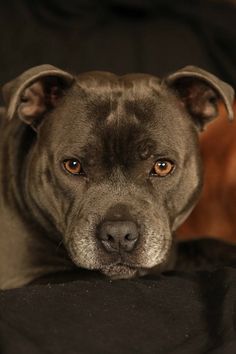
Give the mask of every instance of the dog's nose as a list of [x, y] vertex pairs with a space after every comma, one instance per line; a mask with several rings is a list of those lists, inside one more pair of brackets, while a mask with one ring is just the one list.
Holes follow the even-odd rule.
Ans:
[[98, 238], [108, 252], [118, 252], [121, 250], [128, 252], [132, 251], [139, 237], [139, 234], [137, 226], [134, 222], [130, 221], [107, 221], [102, 224], [98, 234]]

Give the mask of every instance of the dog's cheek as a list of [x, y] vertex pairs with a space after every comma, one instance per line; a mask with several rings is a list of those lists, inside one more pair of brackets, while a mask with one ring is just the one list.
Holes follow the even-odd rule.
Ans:
[[194, 153], [189, 153], [186, 157], [183, 165], [180, 172], [180, 177], [174, 187], [166, 193], [166, 207], [168, 211], [171, 228], [172, 233], [184, 222], [193, 209], [199, 198], [200, 191], [201, 191], [203, 182], [202, 179], [202, 169], [201, 162], [199, 156]]
[[56, 175], [49, 168], [50, 164], [46, 155], [40, 155], [35, 147], [28, 159], [27, 173], [25, 177], [24, 186], [27, 205], [31, 212], [44, 228], [51, 230], [56, 234], [63, 235], [66, 227], [66, 217], [71, 201], [72, 200], [66, 196], [66, 191], [62, 189], [60, 185], [56, 179]]
[[64, 235], [64, 243], [70, 257], [77, 266], [83, 267], [89, 269], [98, 269], [102, 260], [104, 255], [100, 251], [96, 235], [96, 229], [101, 220], [101, 205], [100, 207], [101, 200], [97, 198], [97, 192], [93, 193], [93, 189], [86, 189], [80, 191], [81, 195], [80, 199], [78, 194], [67, 213], [67, 218], [66, 229]]
[[79, 267], [81, 267], [89, 269], [98, 269], [100, 266], [100, 261], [97, 250], [97, 247], [94, 241], [91, 240], [88, 242], [87, 238], [75, 231], [68, 240], [68, 237], [65, 244], [69, 255], [73, 262], [73, 263]]
[[149, 215], [145, 215], [145, 224], [143, 228], [143, 233], [139, 248], [138, 248], [136, 257], [138, 261], [143, 268], [151, 268], [158, 265], [161, 266], [168, 261], [170, 250], [172, 246], [172, 236], [168, 217], [167, 213], [159, 208], [159, 213], [149, 210]]
[[71, 258], [76, 265], [82, 267], [89, 269], [99, 269], [102, 263], [109, 262], [108, 255], [102, 251], [99, 247], [96, 237], [96, 227], [99, 222], [100, 218], [95, 214], [88, 213], [87, 217], [75, 216], [68, 226], [65, 235], [65, 245]]

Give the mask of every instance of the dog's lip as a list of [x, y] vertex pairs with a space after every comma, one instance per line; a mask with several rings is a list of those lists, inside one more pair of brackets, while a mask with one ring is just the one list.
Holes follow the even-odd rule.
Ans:
[[128, 264], [126, 264], [122, 262], [115, 262], [117, 263], [112, 263], [100, 268], [99, 270], [105, 275], [109, 277], [114, 280], [123, 279], [131, 279], [138, 276], [143, 276], [147, 274], [148, 272], [146, 269], [140, 266], [136, 266]]
[[130, 265], [125, 265], [124, 263], [120, 263], [116, 262], [117, 263], [112, 263], [100, 268], [100, 271], [113, 279], [120, 279], [133, 277], [137, 272], [138, 270], [138, 268], [129, 266]]
[[129, 262], [126, 260], [120, 255], [117, 259], [118, 260], [108, 262], [101, 265], [101, 268], [111, 266], [123, 266], [134, 269], [140, 268], [144, 268], [140, 265], [135, 263], [133, 263], [129, 261]]
[[123, 267], [132, 270], [143, 270], [146, 268], [141, 265], [128, 262], [119, 260], [117, 261], [109, 262], [101, 265], [99, 268], [101, 270], [108, 267]]
[[126, 267], [131, 269], [135, 269], [139, 268], [139, 266], [132, 264], [124, 262], [118, 262], [112, 265], [117, 266], [121, 266]]

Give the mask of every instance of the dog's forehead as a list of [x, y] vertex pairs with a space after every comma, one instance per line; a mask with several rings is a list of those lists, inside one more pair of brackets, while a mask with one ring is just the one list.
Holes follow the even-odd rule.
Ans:
[[112, 73], [106, 72], [96, 71], [84, 73], [77, 76], [77, 84], [85, 90], [93, 90], [97, 89], [101, 92], [119, 89], [123, 90], [128, 89], [135, 89], [133, 88], [141, 89], [146, 86], [147, 87], [152, 87], [156, 86], [157, 87], [160, 85], [161, 81], [158, 77], [147, 74], [134, 73], [121, 76], [116, 75]]
[[54, 116], [53, 129], [60, 130], [61, 125], [66, 126], [70, 125], [74, 131], [86, 129], [95, 125], [98, 126], [115, 125], [125, 123], [126, 127], [131, 122], [142, 123], [143, 120], [153, 118], [153, 114], [157, 102], [156, 98], [160, 89], [159, 79], [145, 74], [131, 74], [119, 77], [110, 73], [96, 72], [85, 74], [78, 76], [75, 84], [66, 94], [62, 103]]
[[[140, 74], [131, 74], [119, 77], [115, 75], [107, 73], [95, 72], [78, 76], [77, 81], [71, 91], [67, 95], [54, 120], [53, 132], [55, 140], [60, 146], [64, 144], [68, 146], [68, 142], [80, 149], [92, 144], [97, 145], [107, 143], [113, 151], [121, 149], [128, 152], [128, 148], [131, 143], [134, 150], [137, 144], [144, 144], [144, 151], [147, 146], [154, 146], [156, 143], [168, 146], [173, 144], [173, 136], [175, 136], [175, 145], [178, 145], [178, 132], [175, 132], [182, 124], [176, 104], [176, 100], [161, 83], [159, 79], [150, 75]], [[172, 124], [173, 119], [180, 121], [176, 124]], [[173, 105], [171, 100], [175, 100]]]
[[91, 119], [100, 121], [104, 120], [109, 124], [116, 123], [121, 123], [125, 115], [127, 125], [127, 118], [139, 120], [147, 117], [151, 118], [154, 109], [156, 105], [156, 97], [160, 91], [160, 80], [152, 76], [143, 74], [131, 74], [119, 77], [113, 74], [100, 72], [93, 72], [95, 73], [82, 74], [77, 81], [77, 87], [83, 91], [85, 99], [83, 100], [86, 107], [85, 111], [90, 115]]

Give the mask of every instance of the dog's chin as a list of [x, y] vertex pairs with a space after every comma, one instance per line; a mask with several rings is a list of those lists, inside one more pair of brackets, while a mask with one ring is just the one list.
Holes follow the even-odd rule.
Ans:
[[143, 269], [141, 268], [137, 268], [122, 264], [117, 264], [113, 265], [108, 265], [101, 268], [100, 271], [106, 276], [110, 278], [115, 280], [120, 279], [131, 279], [136, 277], [143, 276], [148, 273]]

